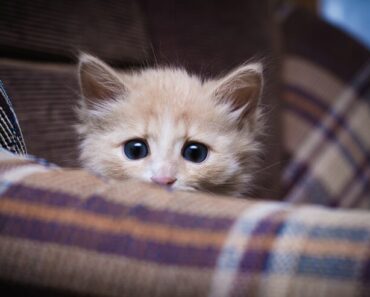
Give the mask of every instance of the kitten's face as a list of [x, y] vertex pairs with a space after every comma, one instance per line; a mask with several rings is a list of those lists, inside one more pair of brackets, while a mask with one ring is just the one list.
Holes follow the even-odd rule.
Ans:
[[152, 69], [132, 74], [119, 74], [97, 59], [83, 54], [80, 63], [80, 81], [84, 100], [79, 112], [81, 122], [78, 129], [82, 137], [81, 148], [81, 159], [85, 167], [105, 176], [116, 179], [134, 178], [148, 182], [153, 182], [173, 189], [188, 190], [196, 190], [240, 196], [249, 189], [253, 173], [258, 145], [255, 139], [259, 126], [257, 105], [261, 87], [261, 67], [257, 64], [243, 66], [222, 79], [203, 82], [198, 77], [190, 76], [184, 71], [176, 69]]

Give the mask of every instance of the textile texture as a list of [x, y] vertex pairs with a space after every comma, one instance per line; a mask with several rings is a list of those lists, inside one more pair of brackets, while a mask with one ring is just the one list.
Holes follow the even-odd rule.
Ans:
[[86, 51], [112, 63], [123, 65], [140, 64], [150, 58], [149, 42], [143, 18], [136, 1], [131, 0], [117, 1], [81, 0], [77, 1], [69, 0], [36, 0], [32, 1], [22, 0], [1, 1], [0, 20], [0, 54], [3, 57], [33, 60], [33, 61], [74, 62], [77, 55], [80, 51]]
[[0, 59], [0, 76], [3, 80], [9, 95], [13, 100], [12, 102], [21, 126], [28, 152], [33, 155], [44, 158], [61, 166], [76, 167], [78, 156], [77, 144], [78, 140], [74, 125], [77, 121], [74, 109], [77, 105], [79, 97], [78, 93], [77, 78], [75, 67], [63, 64], [52, 64], [29, 62], [23, 62], [7, 59]]
[[283, 120], [285, 163], [283, 177], [285, 200], [290, 202], [311, 203], [334, 207], [353, 208], [370, 208], [370, 52], [350, 37], [313, 16], [301, 11], [294, 11], [284, 23], [284, 31], [287, 44], [287, 52], [284, 63], [283, 79], [284, 83], [283, 102]]
[[[369, 52], [340, 32], [302, 12], [291, 13], [283, 24], [287, 53], [284, 60], [283, 128], [284, 134], [284, 202], [272, 202], [212, 196], [200, 193], [170, 192], [155, 186], [134, 181], [118, 182], [108, 181], [79, 169], [61, 169], [44, 161], [0, 151], [0, 292], [2, 296], [90, 296], [312, 296], [370, 296], [370, 223], [369, 168], [370, 134], [369, 83], [370, 71]], [[76, 99], [73, 88], [67, 87], [75, 82], [70, 66], [33, 64], [1, 60], [0, 74], [7, 77], [10, 89], [27, 104], [14, 104], [23, 129], [35, 137], [31, 143], [40, 142], [37, 148], [57, 163], [66, 158], [66, 146], [75, 146], [76, 142], [72, 126], [74, 114], [65, 108]], [[46, 100], [51, 93], [55, 96], [54, 101]], [[332, 207], [311, 206], [306, 204], [318, 204]], [[343, 59], [350, 51], [352, 59]], [[53, 141], [44, 142], [38, 135]], [[151, 1], [143, 1], [149, 9]], [[54, 127], [51, 119], [58, 119]], [[364, 208], [355, 210], [343, 208]]]
[[0, 79], [4, 82], [17, 114], [27, 146], [28, 153], [47, 159], [62, 166], [75, 167], [79, 165], [78, 160], [77, 137], [74, 127], [76, 120], [74, 109], [80, 96], [75, 68], [78, 52], [85, 51], [124, 69], [130, 69], [151, 61], [150, 41], [148, 38], [142, 13], [136, 1], [128, 0], [101, 1], [97, 0], [58, 0], [54, 1], [40, 0], [30, 1], [24, 0], [0, 1], [0, 37]]
[[13, 153], [18, 154], [26, 154], [26, 150], [23, 138], [18, 122], [17, 118], [12, 106], [10, 99], [7, 94], [3, 86], [2, 81], [0, 81], [0, 146]]
[[370, 213], [363, 211], [330, 210], [318, 207], [295, 207], [289, 204], [274, 202], [259, 202], [181, 192], [169, 192], [153, 186], [130, 181], [117, 184], [108, 183], [81, 170], [66, 170], [38, 165], [32, 160], [18, 157], [6, 152], [0, 152], [0, 281], [16, 288], [36, 288], [49, 297], [52, 291], [71, 292], [76, 295], [111, 296], [333, 296], [367, 296], [370, 292]]

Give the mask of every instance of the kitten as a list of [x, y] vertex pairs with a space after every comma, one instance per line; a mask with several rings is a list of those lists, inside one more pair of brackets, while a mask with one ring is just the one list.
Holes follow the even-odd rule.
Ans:
[[261, 144], [256, 139], [262, 130], [259, 102], [262, 90], [262, 65], [258, 63], [244, 64], [220, 79], [203, 80], [178, 68], [155, 68], [129, 73], [119, 73], [98, 59], [86, 54], [82, 54], [79, 61], [78, 74], [83, 99], [78, 111], [80, 122], [78, 130], [82, 140], [80, 146], [80, 158], [84, 167], [104, 176], [118, 180], [133, 178], [158, 184], [173, 189], [208, 192], [238, 196], [242, 196], [250, 191]]

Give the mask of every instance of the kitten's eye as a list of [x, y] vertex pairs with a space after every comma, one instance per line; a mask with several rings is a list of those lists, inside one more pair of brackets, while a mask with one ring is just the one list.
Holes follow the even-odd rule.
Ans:
[[204, 144], [195, 142], [190, 142], [185, 144], [182, 151], [182, 156], [187, 160], [195, 163], [199, 163], [203, 162], [206, 158], [208, 153], [208, 148]]
[[124, 152], [127, 157], [132, 160], [135, 160], [145, 158], [148, 154], [148, 147], [144, 140], [138, 139], [134, 139], [129, 141], [124, 144]]

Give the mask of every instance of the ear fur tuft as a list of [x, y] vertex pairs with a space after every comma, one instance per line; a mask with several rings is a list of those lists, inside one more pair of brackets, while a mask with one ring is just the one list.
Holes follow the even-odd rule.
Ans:
[[231, 112], [238, 113], [238, 120], [242, 121], [244, 119], [255, 114], [262, 93], [263, 81], [263, 67], [261, 63], [253, 63], [240, 66], [222, 78], [217, 81], [216, 87], [214, 94], [217, 99], [220, 103], [229, 104]]
[[122, 94], [125, 90], [124, 84], [117, 72], [99, 59], [88, 54], [82, 53], [79, 58], [78, 73], [80, 88], [85, 101], [89, 105], [99, 103], [103, 100], [114, 99], [117, 95]]

